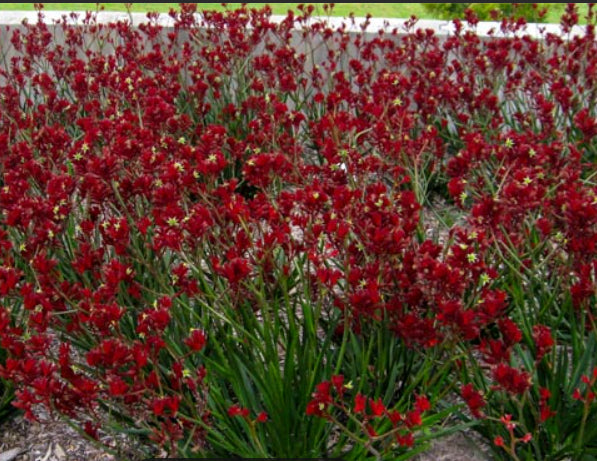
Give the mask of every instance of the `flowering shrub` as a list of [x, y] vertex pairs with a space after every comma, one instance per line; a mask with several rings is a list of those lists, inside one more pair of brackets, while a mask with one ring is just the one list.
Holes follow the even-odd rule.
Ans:
[[[579, 17], [571, 5], [562, 19], [562, 35], [525, 36], [524, 21], [503, 21], [491, 40], [481, 40], [474, 30], [477, 20], [471, 12], [445, 40], [408, 22], [403, 29], [366, 36], [313, 19], [310, 6], [275, 23], [268, 8], [196, 13], [197, 4], [181, 4], [166, 28], [153, 13], [138, 28], [129, 22], [101, 23], [94, 14], [63, 19], [59, 24], [25, 24], [11, 33], [0, 71], [0, 205], [0, 315], [3, 347], [8, 353], [0, 375], [17, 386], [15, 405], [33, 419], [39, 403], [77, 423], [89, 437], [99, 439], [103, 431], [118, 430], [136, 435], [149, 446], [173, 456], [305, 457], [341, 456], [345, 459], [405, 459], [425, 449], [430, 439], [465, 426], [475, 426], [493, 445], [497, 456], [509, 459], [556, 459], [596, 455], [595, 326], [597, 200], [594, 173], [596, 116], [594, 16], [581, 36], [572, 34]], [[443, 211], [435, 205], [438, 196], [447, 203]], [[456, 427], [441, 429], [449, 417]]]

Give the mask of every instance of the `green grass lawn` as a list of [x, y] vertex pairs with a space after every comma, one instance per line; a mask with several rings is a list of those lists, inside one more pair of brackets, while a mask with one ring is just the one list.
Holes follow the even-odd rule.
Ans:
[[[358, 16], [364, 16], [369, 12], [375, 16], [382, 17], [408, 17], [413, 14], [421, 17], [425, 14], [422, 6], [417, 3], [408, 4], [394, 3], [389, 4], [379, 3], [336, 3], [334, 10], [334, 16], [346, 16], [353, 11]], [[133, 3], [132, 12], [145, 12], [149, 11], [168, 12], [170, 8], [176, 8], [179, 3]], [[96, 9], [96, 3], [45, 3], [45, 9], [74, 11], [79, 10]], [[4, 3], [0, 5], [0, 10], [33, 10], [33, 3]], [[278, 3], [272, 4], [273, 14], [285, 14], [288, 10], [296, 7], [297, 3]], [[113, 11], [126, 11], [124, 3], [102, 3], [106, 10]], [[212, 9], [223, 10], [221, 3], [200, 3], [199, 9]], [[249, 6], [258, 8], [266, 5], [266, 3], [250, 3]], [[320, 4], [314, 4], [321, 15], [325, 14]], [[229, 3], [229, 8], [239, 7], [241, 3]]]
[[[334, 16], [347, 16], [352, 12], [359, 17], [370, 13], [375, 17], [400, 18], [407, 18], [413, 15], [423, 19], [434, 19], [424, 9], [420, 3], [335, 3]], [[61, 10], [72, 11], [95, 10], [97, 3], [47, 3], [44, 7], [49, 10]], [[168, 12], [170, 8], [176, 8], [179, 3], [133, 3], [132, 12], [145, 12], [149, 11]], [[548, 22], [558, 22], [566, 4], [558, 3], [550, 5], [548, 16]], [[33, 3], [4, 3], [0, 5], [0, 10], [33, 10]], [[296, 7], [297, 3], [278, 3], [272, 4], [273, 14], [284, 14], [290, 9]], [[125, 3], [101, 3], [107, 11], [126, 11]], [[200, 3], [199, 9], [222, 9], [221, 3]], [[581, 19], [587, 9], [587, 4], [580, 4]], [[316, 9], [321, 15], [325, 15], [320, 3], [316, 5]], [[259, 7], [266, 3], [249, 3], [250, 6]], [[229, 3], [229, 8], [234, 8], [241, 3]]]

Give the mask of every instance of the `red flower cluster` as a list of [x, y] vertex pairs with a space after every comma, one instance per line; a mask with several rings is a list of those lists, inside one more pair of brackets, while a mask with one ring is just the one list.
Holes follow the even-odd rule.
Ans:
[[[403, 29], [363, 35], [313, 19], [309, 7], [275, 22], [268, 7], [197, 13], [197, 4], [185, 4], [171, 13], [172, 27], [163, 28], [153, 14], [138, 28], [127, 22], [102, 24], [90, 13], [76, 25], [67, 17], [55, 25], [66, 37], [58, 41], [44, 20], [13, 30], [0, 67], [0, 346], [8, 352], [0, 374], [18, 385], [16, 404], [34, 418], [33, 407], [40, 402], [85, 424], [101, 407], [116, 405], [121, 415], [152, 433], [152, 439], [175, 454], [181, 445], [203, 447], [212, 418], [203, 356], [222, 339], [250, 327], [246, 312], [266, 323], [274, 310], [285, 327], [297, 307], [322, 306], [325, 315], [296, 317], [301, 322], [316, 317], [314, 330], [330, 338], [325, 347], [337, 348], [338, 333], [347, 326], [359, 339], [381, 324], [411, 353], [432, 351], [441, 360], [462, 365], [461, 395], [477, 419], [490, 413], [491, 396], [476, 389], [467, 367], [473, 365], [490, 384], [483, 389], [515, 402], [537, 391], [536, 371], [553, 366], [554, 344], [572, 336], [554, 318], [594, 328], [597, 285], [597, 188], [594, 183], [597, 125], [597, 48], [592, 24], [579, 36], [524, 36], [521, 23], [504, 21], [501, 32], [484, 41], [471, 28], [477, 23], [472, 15], [444, 40], [408, 21]], [[385, 406], [382, 399], [350, 392], [340, 375], [318, 384], [306, 413], [334, 421], [338, 412], [350, 417], [372, 444], [391, 434], [399, 446], [410, 446], [429, 404], [424, 396], [414, 397], [414, 409], [400, 413]], [[532, 401], [544, 421], [554, 415], [544, 391]], [[562, 24], [566, 32], [578, 21], [571, 6]], [[248, 418], [251, 411], [231, 404], [228, 415]], [[446, 210], [432, 205], [442, 195]], [[572, 307], [558, 318], [557, 306]], [[531, 360], [516, 360], [527, 351]], [[591, 400], [579, 390], [576, 398]], [[255, 421], [269, 420], [263, 412]]]
[[[415, 396], [414, 409], [403, 413], [393, 409], [388, 409], [381, 398], [374, 399], [357, 392], [352, 405], [346, 402], [351, 400], [353, 386], [352, 383], [344, 383], [343, 375], [333, 375], [330, 381], [324, 381], [318, 384], [307, 407], [307, 414], [327, 419], [332, 422], [337, 423], [340, 418], [348, 416], [354, 419], [360, 432], [368, 438], [371, 443], [380, 443], [386, 446], [383, 442], [392, 439], [401, 447], [412, 447], [415, 443], [414, 431], [422, 424], [422, 414], [432, 409], [428, 398], [422, 395]], [[377, 427], [384, 427], [384, 422], [390, 422], [392, 427], [379, 434]]]

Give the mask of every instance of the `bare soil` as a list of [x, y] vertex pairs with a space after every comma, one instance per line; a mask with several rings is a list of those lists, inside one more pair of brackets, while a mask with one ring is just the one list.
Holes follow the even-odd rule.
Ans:
[[[105, 452], [85, 438], [63, 421], [56, 419], [47, 418], [41, 423], [30, 422], [24, 419], [20, 414], [0, 426], [0, 461], [141, 461], [139, 455], [134, 453], [133, 445], [122, 438], [119, 440], [109, 436], [103, 436], [102, 441], [112, 446], [119, 446], [122, 453], [117, 456]], [[435, 441], [429, 450], [415, 458], [414, 461], [488, 461], [492, 459], [488, 453], [487, 446], [471, 434], [465, 433], [459, 433]]]

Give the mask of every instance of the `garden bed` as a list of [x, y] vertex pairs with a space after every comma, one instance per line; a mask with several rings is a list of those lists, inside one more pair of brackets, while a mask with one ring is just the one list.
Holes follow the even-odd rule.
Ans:
[[[495, 459], [589, 459], [597, 454], [596, 359], [597, 186], [595, 169], [597, 125], [597, 57], [592, 8], [582, 29], [573, 5], [568, 7], [557, 33], [507, 17], [490, 31], [470, 13], [438, 30], [419, 28], [415, 20], [393, 24], [324, 21], [313, 17], [309, 8], [275, 19], [267, 8], [196, 13], [197, 4], [184, 4], [167, 18], [150, 15], [142, 25], [134, 15], [118, 22], [92, 14], [51, 24], [42, 17], [2, 31], [0, 75], [0, 325], [3, 353], [0, 376], [16, 386], [15, 404], [30, 419], [52, 413], [118, 456], [342, 457], [348, 461], [440, 456], [436, 451], [473, 431]], [[56, 440], [40, 457], [67, 456], [68, 448]], [[133, 452], [123, 455], [110, 443], [129, 436]]]

